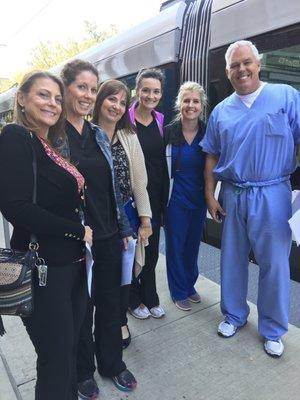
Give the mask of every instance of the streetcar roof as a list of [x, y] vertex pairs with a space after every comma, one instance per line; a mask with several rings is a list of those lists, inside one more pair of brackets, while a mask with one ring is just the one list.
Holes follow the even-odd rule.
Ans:
[[[135, 72], [144, 67], [152, 67], [168, 63], [173, 61], [177, 61], [180, 39], [179, 30], [181, 29], [184, 12], [186, 5], [184, 1], [180, 1], [162, 11], [157, 15], [95, 46], [71, 58], [71, 59], [78, 58], [90, 61], [97, 67], [101, 75], [101, 80], [125, 76]], [[59, 73], [65, 62], [49, 70], [54, 73]]]

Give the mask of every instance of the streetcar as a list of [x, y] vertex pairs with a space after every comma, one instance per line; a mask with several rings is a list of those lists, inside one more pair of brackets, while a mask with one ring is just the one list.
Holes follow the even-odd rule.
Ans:
[[[135, 78], [138, 71], [145, 67], [158, 67], [164, 71], [166, 77], [160, 108], [168, 122], [173, 117], [174, 100], [181, 83], [187, 80], [194, 80], [203, 85], [208, 95], [209, 107], [205, 110], [207, 118], [213, 107], [233, 91], [225, 73], [225, 52], [229, 44], [240, 39], [248, 39], [255, 43], [262, 56], [261, 80], [268, 82], [287, 83], [300, 90], [300, 0], [227, 0], [168, 0], [163, 3], [158, 15], [77, 55], [76, 57], [92, 62], [99, 71], [101, 81], [111, 78], [121, 79], [128, 85], [134, 97]], [[0, 94], [0, 125], [11, 120], [16, 86]], [[208, 243], [220, 247], [220, 225], [207, 218], [204, 240]], [[293, 242], [290, 260], [291, 278], [300, 282], [300, 251]], [[295, 189], [299, 189], [300, 170], [299, 168], [291, 179]], [[49, 70], [59, 75], [63, 63]]]

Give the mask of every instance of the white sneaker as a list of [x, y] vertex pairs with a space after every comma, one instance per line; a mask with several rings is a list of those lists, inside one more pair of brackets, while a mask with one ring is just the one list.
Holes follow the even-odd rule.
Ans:
[[218, 329], [218, 331], [217, 331], [220, 336], [227, 338], [234, 336], [237, 330], [237, 327], [232, 324], [225, 321], [223, 321], [219, 324]]
[[282, 339], [277, 340], [279, 341], [265, 340], [264, 344], [264, 348], [267, 354], [274, 357], [279, 357], [283, 354], [284, 350], [284, 346], [281, 340]]
[[160, 306], [156, 306], [154, 307], [153, 307], [149, 310], [152, 316], [152, 317], [157, 318], [162, 318], [165, 314], [165, 313], [164, 309]]
[[149, 310], [144, 304], [140, 304], [140, 306], [133, 310], [131, 309], [129, 309], [129, 311], [131, 314], [133, 316], [138, 319], [146, 319], [150, 317], [151, 315]]

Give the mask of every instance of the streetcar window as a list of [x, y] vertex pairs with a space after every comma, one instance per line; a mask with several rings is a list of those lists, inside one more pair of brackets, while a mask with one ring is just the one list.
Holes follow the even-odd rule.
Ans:
[[[275, 83], [283, 83], [288, 84], [300, 90], [300, 24], [290, 26], [249, 38], [257, 47], [259, 51], [263, 56], [262, 61], [262, 66], [260, 76], [263, 81]], [[231, 85], [227, 78], [225, 71], [225, 63], [224, 56], [228, 45], [222, 47], [210, 50], [209, 59], [209, 91], [208, 89], [210, 107], [210, 111], [221, 101], [226, 97], [231, 94], [233, 90]]]
[[296, 45], [294, 46], [287, 47], [278, 50], [270, 51], [263, 53], [261, 73], [261, 78], [263, 81], [275, 83], [285, 83], [293, 86], [300, 91], [300, 45]]

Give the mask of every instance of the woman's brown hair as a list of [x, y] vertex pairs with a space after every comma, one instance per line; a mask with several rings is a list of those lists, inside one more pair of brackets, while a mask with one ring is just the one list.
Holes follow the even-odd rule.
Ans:
[[122, 91], [124, 91], [126, 98], [126, 103], [125, 112], [121, 119], [118, 122], [116, 126], [116, 130], [122, 129], [129, 133], [133, 133], [134, 129], [131, 123], [129, 116], [128, 110], [130, 103], [130, 92], [128, 87], [121, 81], [113, 79], [111, 79], [102, 83], [98, 91], [93, 113], [92, 122], [99, 125], [100, 111], [103, 103], [105, 99], [109, 96], [117, 94]]
[[95, 75], [96, 79], [97, 77], [97, 83], [99, 80], [99, 75], [98, 71], [94, 65], [90, 62], [79, 59], [75, 59], [65, 64], [62, 70], [60, 75], [65, 87], [67, 87], [73, 82], [76, 80], [77, 74], [78, 76], [81, 72], [88, 71]]
[[30, 91], [34, 83], [39, 79], [49, 79], [56, 83], [59, 87], [61, 93], [62, 99], [62, 111], [60, 116], [58, 120], [54, 125], [49, 128], [48, 139], [51, 145], [54, 146], [58, 138], [65, 139], [65, 118], [64, 95], [64, 86], [61, 80], [56, 76], [46, 71], [34, 71], [25, 75], [23, 79], [18, 88], [17, 93], [15, 98], [14, 115], [14, 121], [18, 124], [34, 132], [38, 127], [33, 125], [28, 121], [24, 107], [21, 106], [19, 102], [18, 95], [21, 94], [27, 95]]

